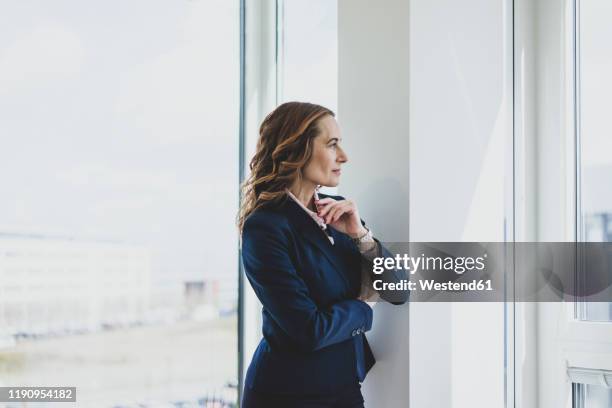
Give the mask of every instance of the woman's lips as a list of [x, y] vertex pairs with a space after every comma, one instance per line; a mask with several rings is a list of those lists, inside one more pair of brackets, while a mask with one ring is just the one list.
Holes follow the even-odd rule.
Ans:
[[331, 171], [338, 175], [342, 174], [341, 173], [341, 170], [339, 169], [335, 170], [333, 170]]

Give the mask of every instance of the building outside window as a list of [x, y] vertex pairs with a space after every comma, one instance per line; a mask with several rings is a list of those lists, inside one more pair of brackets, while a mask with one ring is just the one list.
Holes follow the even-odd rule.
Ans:
[[236, 1], [115, 1], [86, 3], [70, 0], [51, 2], [30, 0], [3, 5], [0, 21], [0, 285], [0, 386], [33, 385], [77, 386], [79, 406], [145, 406], [216, 401], [217, 406], [234, 406], [237, 399], [237, 303], [238, 267], [235, 217], [238, 206], [238, 174], [240, 83], [240, 3]]

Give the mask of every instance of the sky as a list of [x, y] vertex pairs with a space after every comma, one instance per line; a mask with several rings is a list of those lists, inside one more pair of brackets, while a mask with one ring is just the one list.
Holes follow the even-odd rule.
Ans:
[[40, 1], [4, 2], [0, 19], [0, 213], [0, 231], [107, 240], [148, 246], [154, 254], [154, 281], [201, 278], [205, 275], [237, 276], [235, 220], [238, 202], [239, 16], [238, 2], [219, 0], [152, 0], [89, 2], [63, 0], [51, 2]]
[[[0, 18], [0, 195], [0, 232], [29, 233], [93, 240], [108, 240], [149, 247], [153, 255], [153, 281], [162, 282], [216, 276], [235, 279], [237, 271], [237, 236], [234, 224], [238, 203], [239, 48], [239, 2], [223, 0], [144, 0], [93, 2], [62, 0], [51, 2], [29, 0], [5, 3]], [[314, 2], [286, 1], [283, 14], [282, 100], [312, 101], [337, 110], [337, 10], [336, 1], [318, 0]]]

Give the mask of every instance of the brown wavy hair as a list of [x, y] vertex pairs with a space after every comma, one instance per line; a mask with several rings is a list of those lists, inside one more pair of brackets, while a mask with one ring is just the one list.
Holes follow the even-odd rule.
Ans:
[[250, 162], [250, 176], [241, 184], [241, 204], [237, 219], [237, 225], [241, 234], [246, 218], [255, 210], [262, 207], [278, 205], [286, 198], [285, 188], [289, 188], [297, 180], [301, 180], [303, 168], [307, 165], [312, 155], [313, 145], [313, 140], [320, 132], [318, 121], [326, 115], [336, 116], [331, 110], [316, 104], [301, 102], [288, 102], [280, 105], [265, 117], [259, 128], [259, 137], [254, 155]]

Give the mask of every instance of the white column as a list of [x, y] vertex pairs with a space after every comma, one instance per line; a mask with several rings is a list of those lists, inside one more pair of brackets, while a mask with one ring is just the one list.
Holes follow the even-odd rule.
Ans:
[[[487, 241], [511, 239], [512, 218], [512, 6], [510, 1], [385, 0], [376, 4], [363, 0], [339, 0], [339, 119], [349, 159], [339, 192], [357, 201], [363, 217], [383, 241]], [[503, 303], [470, 304], [415, 303], [399, 307], [377, 305], [373, 330], [368, 335], [378, 361], [363, 385], [366, 404], [370, 406], [418, 407], [504, 407], [504, 319], [507, 313]]]

